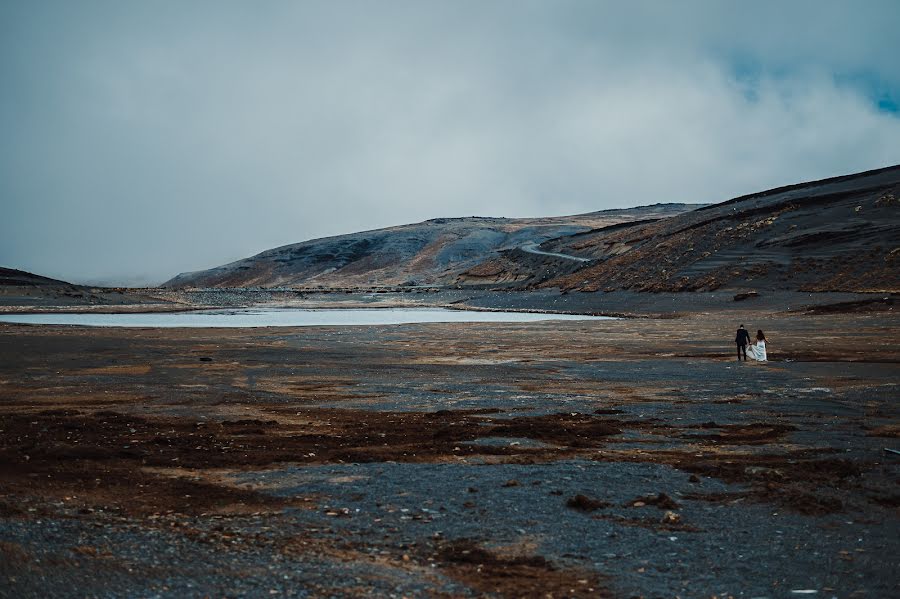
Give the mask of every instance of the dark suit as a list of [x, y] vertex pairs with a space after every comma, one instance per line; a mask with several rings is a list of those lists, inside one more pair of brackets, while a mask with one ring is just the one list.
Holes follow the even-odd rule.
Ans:
[[738, 360], [740, 361], [742, 352], [745, 362], [747, 358], [746, 351], [747, 346], [750, 342], [750, 338], [749, 334], [747, 330], [742, 328], [738, 328], [735, 341], [737, 346]]

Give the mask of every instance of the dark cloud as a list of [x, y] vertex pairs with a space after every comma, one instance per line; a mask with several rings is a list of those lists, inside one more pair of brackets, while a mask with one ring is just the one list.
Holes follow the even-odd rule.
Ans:
[[1, 264], [78, 281], [159, 282], [178, 272], [217, 265], [268, 248], [305, 239], [444, 216], [483, 215], [522, 216], [570, 213], [667, 201], [708, 202], [777, 185], [900, 163], [900, 118], [894, 113], [900, 89], [900, 6], [895, 2], [472, 2], [22, 2], [0, 6], [0, 189], [4, 218], [0, 220]]

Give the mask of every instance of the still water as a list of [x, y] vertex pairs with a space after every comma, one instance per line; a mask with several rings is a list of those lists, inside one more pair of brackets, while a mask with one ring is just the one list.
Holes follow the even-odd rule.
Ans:
[[257, 308], [163, 313], [103, 314], [89, 313], [0, 314], [0, 322], [36, 324], [70, 325], [116, 327], [238, 327], [269, 327], [386, 325], [424, 323], [453, 323], [458, 322], [515, 323], [549, 321], [561, 321], [608, 320], [610, 317], [512, 312], [481, 312], [430, 308], [382, 309], [261, 309]]

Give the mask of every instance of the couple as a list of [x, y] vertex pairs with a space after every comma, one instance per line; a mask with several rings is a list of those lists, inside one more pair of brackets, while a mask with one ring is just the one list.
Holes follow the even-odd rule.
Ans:
[[750, 336], [742, 323], [737, 331], [737, 333], [735, 341], [737, 345], [738, 360], [741, 361], [741, 356], [742, 352], [745, 362], [748, 356], [757, 361], [767, 361], [766, 340], [765, 336], [762, 330], [757, 331], [755, 342], [751, 342]]

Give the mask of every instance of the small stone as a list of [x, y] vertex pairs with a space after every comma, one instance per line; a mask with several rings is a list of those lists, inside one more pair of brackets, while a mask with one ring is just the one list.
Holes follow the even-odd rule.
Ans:
[[679, 514], [671, 511], [666, 511], [662, 519], [662, 523], [667, 524], [675, 524], [679, 522], [681, 518]]
[[578, 510], [588, 512], [609, 507], [613, 504], [605, 501], [594, 499], [582, 494], [578, 494], [567, 501], [567, 507]]

